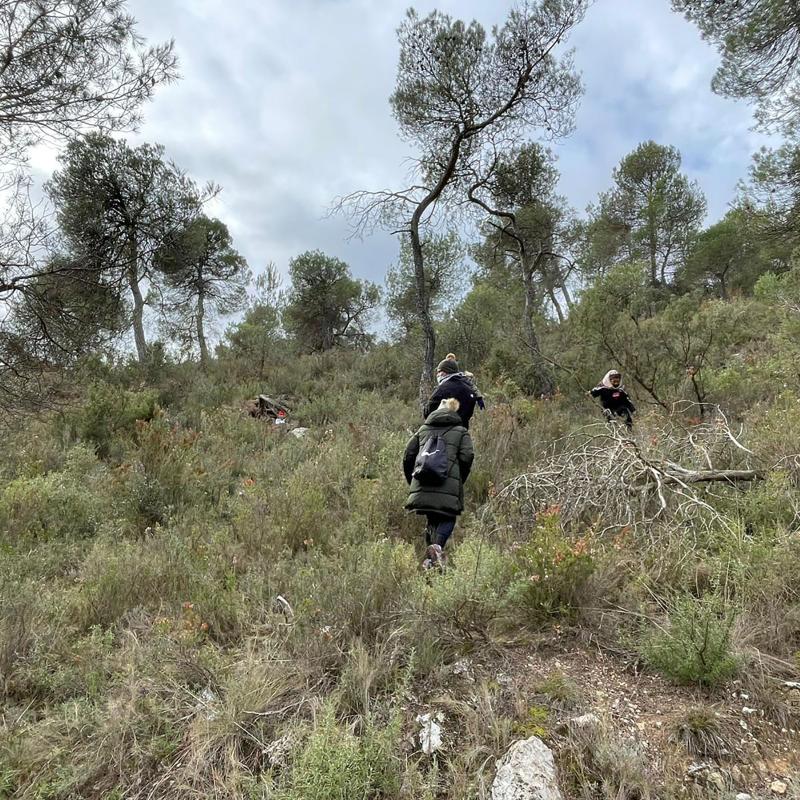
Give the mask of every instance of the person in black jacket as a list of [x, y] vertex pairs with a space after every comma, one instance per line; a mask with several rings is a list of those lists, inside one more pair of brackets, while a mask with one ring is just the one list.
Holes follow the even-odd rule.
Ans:
[[623, 386], [621, 373], [616, 370], [610, 370], [604, 377], [601, 383], [589, 392], [592, 397], [599, 398], [606, 417], [610, 422], [614, 417], [620, 417], [624, 422], [627, 428], [631, 429], [633, 424], [632, 417], [636, 410]]
[[[403, 458], [403, 471], [410, 488], [406, 509], [427, 517], [427, 524], [425, 532], [426, 552], [423, 568], [437, 567], [442, 570], [446, 562], [443, 550], [454, 529], [457, 517], [464, 511], [464, 485], [470, 473], [474, 456], [472, 441], [458, 414], [459, 404], [455, 398], [448, 398], [428, 416], [425, 422], [411, 438], [406, 447]], [[426, 482], [424, 478], [415, 476], [414, 471], [419, 453], [434, 436], [440, 436], [446, 445], [449, 468], [446, 479], [440, 483]]]
[[458, 362], [453, 358], [447, 358], [438, 364], [436, 376], [438, 385], [423, 408], [423, 418], [427, 418], [432, 412], [439, 408], [441, 401], [453, 397], [459, 401], [459, 408], [458, 413], [465, 428], [469, 428], [469, 423], [480, 395], [473, 381], [460, 372]]

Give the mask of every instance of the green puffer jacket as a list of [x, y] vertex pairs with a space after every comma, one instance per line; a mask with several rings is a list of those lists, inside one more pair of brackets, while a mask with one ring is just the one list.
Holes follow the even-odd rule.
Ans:
[[[469, 474], [474, 456], [473, 445], [469, 433], [462, 423], [458, 413], [444, 409], [437, 409], [428, 416], [425, 423], [410, 440], [405, 450], [403, 461], [403, 466], [406, 479], [410, 486], [410, 492], [405, 508], [420, 513], [430, 512], [451, 516], [458, 516], [464, 509], [463, 492], [463, 485]], [[412, 475], [417, 455], [430, 437], [436, 433], [443, 435], [446, 443], [450, 465], [449, 476], [442, 485], [421, 485]]]

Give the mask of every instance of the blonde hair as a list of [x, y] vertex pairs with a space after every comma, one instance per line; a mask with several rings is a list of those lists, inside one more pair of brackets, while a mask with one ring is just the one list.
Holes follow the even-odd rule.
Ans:
[[454, 398], [448, 398], [442, 400], [439, 407], [440, 410], [447, 410], [453, 412], [457, 412], [460, 407], [460, 403], [458, 399]]
[[450, 360], [457, 361], [457, 360], [456, 356], [452, 353], [448, 353], [446, 356], [446, 360]]

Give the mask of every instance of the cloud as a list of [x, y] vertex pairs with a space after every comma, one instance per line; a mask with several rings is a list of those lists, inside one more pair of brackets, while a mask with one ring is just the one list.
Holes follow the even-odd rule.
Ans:
[[753, 120], [749, 107], [711, 94], [710, 81], [718, 60], [717, 52], [701, 40], [695, 27], [670, 10], [668, 2], [633, 3], [628, 0], [608, 0], [593, 5], [583, 25], [576, 32], [571, 43], [576, 49], [576, 63], [583, 74], [586, 90], [573, 136], [558, 147], [564, 192], [580, 210], [611, 183], [611, 169], [640, 142], [649, 139], [676, 146], [682, 153], [684, 170], [698, 182], [709, 198], [709, 220], [720, 218], [733, 198], [737, 181], [746, 175], [751, 154], [770, 138], [751, 131]]
[[[168, 155], [199, 181], [213, 180], [224, 187], [212, 210], [230, 226], [239, 248], [257, 272], [273, 260], [284, 273], [291, 256], [316, 247], [350, 262], [356, 275], [380, 281], [397, 254], [397, 241], [382, 232], [362, 242], [348, 240], [348, 221], [325, 214], [333, 198], [359, 188], [398, 187], [404, 182], [409, 146], [399, 138], [388, 102], [394, 84], [398, 50], [395, 31], [403, 18], [408, 0], [241, 0], [224, 4], [214, 0], [130, 0], [130, 9], [151, 43], [174, 37], [181, 61], [182, 80], [159, 90], [134, 141], [156, 141], [165, 145]], [[750, 131], [750, 109], [710, 94], [709, 82], [718, 58], [693, 27], [671, 11], [667, 1], [606, 0], [594, 5], [571, 41], [587, 88], [573, 136], [557, 146], [563, 180], [561, 190], [579, 210], [609, 186], [612, 167], [644, 138], [677, 145], [683, 154], [685, 167], [708, 194], [712, 218], [722, 215], [737, 180], [746, 173], [750, 155], [766, 139]], [[488, 28], [502, 20], [511, 4], [479, 0], [444, 0], [416, 4], [423, 14], [434, 7], [463, 18], [476, 18]], [[41, 152], [35, 161], [43, 174], [52, 170], [52, 154]]]

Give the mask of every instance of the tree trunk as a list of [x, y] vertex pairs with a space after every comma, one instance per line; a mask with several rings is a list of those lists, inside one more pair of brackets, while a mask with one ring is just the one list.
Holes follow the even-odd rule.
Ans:
[[659, 286], [659, 278], [657, 254], [657, 244], [656, 223], [654, 217], [655, 211], [653, 207], [653, 201], [652, 196], [648, 196], [647, 225], [647, 239], [646, 243], [650, 274], [650, 283], [653, 288]]
[[419, 398], [421, 406], [426, 402], [433, 388], [434, 378], [436, 338], [433, 322], [430, 315], [428, 291], [424, 267], [424, 260], [419, 230], [419, 221], [413, 218], [410, 231], [415, 277], [415, 296], [417, 316], [423, 332], [424, 344], [423, 363], [419, 388]]
[[559, 287], [565, 299], [566, 304], [568, 309], [572, 310], [574, 303], [570, 292], [567, 287], [566, 282], [561, 282]]
[[724, 482], [729, 483], [741, 481], [747, 482], [760, 480], [764, 479], [764, 473], [757, 470], [711, 470], [681, 471], [677, 476], [666, 473], [661, 475], [662, 482], [666, 484], [684, 483], [689, 484], [715, 482]]
[[553, 305], [557, 315], [560, 323], [563, 323], [565, 320], [565, 315], [556, 295], [555, 291], [552, 287], [548, 287], [547, 292], [550, 299]]
[[144, 308], [145, 304], [139, 283], [138, 264], [138, 252], [135, 243], [131, 243], [130, 248], [131, 252], [128, 270], [128, 283], [133, 299], [133, 326], [134, 338], [139, 364], [145, 364], [147, 357], [147, 346], [143, 323]]
[[650, 274], [651, 286], [656, 287], [659, 285], [659, 281], [657, 261], [657, 255], [654, 241], [653, 241], [651, 233], [650, 250]]
[[419, 394], [420, 406], [423, 407], [433, 389], [434, 379], [436, 336], [432, 319], [430, 315], [428, 292], [424, 267], [424, 257], [420, 234], [420, 223], [427, 208], [437, 200], [453, 177], [460, 153], [462, 144], [467, 133], [463, 131], [456, 133], [450, 147], [448, 160], [436, 184], [417, 205], [410, 220], [409, 229], [414, 263], [416, 312], [424, 335], [424, 348], [422, 372], [420, 377]]
[[522, 269], [524, 288], [524, 308], [523, 329], [530, 354], [536, 381], [536, 393], [545, 397], [550, 397], [554, 392], [554, 383], [548, 366], [542, 356], [533, 320], [533, 315], [537, 306], [536, 290], [533, 278], [534, 270], [533, 266], [527, 263], [527, 259], [523, 258]]
[[728, 272], [730, 268], [730, 261], [718, 275], [720, 284], [720, 298], [723, 300], [728, 300], [728, 291], [727, 287], [726, 278]]
[[205, 314], [204, 303], [204, 296], [202, 291], [198, 293], [196, 312], [196, 330], [200, 356], [201, 367], [206, 368], [209, 358], [208, 349], [204, 329], [204, 318]]

